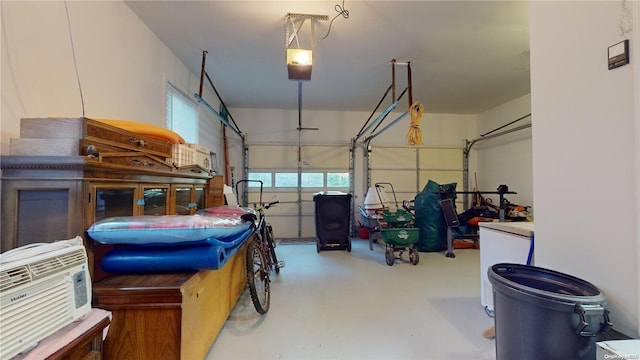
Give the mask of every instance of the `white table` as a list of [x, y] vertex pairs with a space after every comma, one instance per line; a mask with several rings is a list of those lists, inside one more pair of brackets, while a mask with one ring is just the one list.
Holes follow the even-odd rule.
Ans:
[[[530, 253], [533, 239], [534, 229], [534, 222], [479, 222], [480, 246], [480, 270], [481, 292], [481, 303], [483, 307], [489, 311], [493, 311], [493, 301], [492, 286], [488, 278], [488, 269], [493, 265], [499, 263], [507, 263], [526, 264]], [[529, 265], [533, 265], [533, 257], [532, 257]]]

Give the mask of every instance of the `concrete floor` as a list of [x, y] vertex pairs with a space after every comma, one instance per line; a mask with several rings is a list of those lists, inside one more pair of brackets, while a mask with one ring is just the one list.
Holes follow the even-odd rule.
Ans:
[[219, 359], [389, 359], [472, 360], [495, 359], [495, 342], [482, 337], [482, 332], [492, 325], [492, 321], [486, 314], [480, 303], [479, 250], [469, 249], [456, 250], [456, 259], [446, 258], [443, 253], [420, 253], [420, 262], [416, 266], [399, 260], [392, 266], [386, 265], [383, 247], [376, 244], [371, 252], [366, 240], [357, 239], [352, 242], [352, 251], [334, 250], [317, 252], [315, 244], [282, 244], [276, 247], [277, 255], [287, 263], [278, 276], [272, 273], [272, 294], [270, 311], [262, 317], [257, 314], [246, 291], [237, 304], [207, 356], [206, 360]]

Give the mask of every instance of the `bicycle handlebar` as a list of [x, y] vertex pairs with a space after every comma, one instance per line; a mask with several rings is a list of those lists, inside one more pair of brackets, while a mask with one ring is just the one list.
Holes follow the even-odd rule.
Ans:
[[263, 187], [263, 182], [260, 180], [254, 180], [244, 179], [238, 181], [235, 186], [236, 190], [236, 197], [238, 198], [239, 194], [238, 187], [239, 184], [245, 182], [255, 182], [260, 184], [260, 194], [258, 206], [254, 203], [254, 208], [256, 208], [260, 207], [266, 209], [268, 209], [273, 206], [279, 203], [280, 201], [278, 197], [274, 195], [276, 199], [276, 201], [270, 202], [266, 204], [265, 205], [262, 201]]
[[269, 203], [264, 206], [265, 209], [268, 209], [273, 206], [279, 203], [280, 202], [279, 198], [278, 200]]

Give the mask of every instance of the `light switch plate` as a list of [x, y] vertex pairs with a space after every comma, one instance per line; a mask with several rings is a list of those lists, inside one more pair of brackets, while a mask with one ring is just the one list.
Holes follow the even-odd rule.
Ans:
[[623, 41], [609, 47], [608, 50], [608, 69], [611, 70], [618, 67], [625, 65], [629, 63], [629, 39]]

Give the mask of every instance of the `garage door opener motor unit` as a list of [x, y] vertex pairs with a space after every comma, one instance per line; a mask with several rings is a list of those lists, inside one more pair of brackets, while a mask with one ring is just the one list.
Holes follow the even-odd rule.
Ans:
[[0, 334], [0, 359], [8, 359], [37, 345], [39, 341], [67, 325], [86, 316], [91, 309], [91, 279], [88, 270], [87, 256], [81, 236], [72, 239], [40, 244], [32, 244], [16, 248], [0, 255]]

